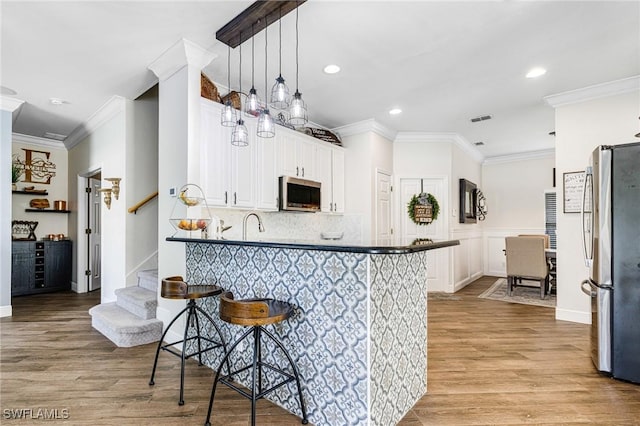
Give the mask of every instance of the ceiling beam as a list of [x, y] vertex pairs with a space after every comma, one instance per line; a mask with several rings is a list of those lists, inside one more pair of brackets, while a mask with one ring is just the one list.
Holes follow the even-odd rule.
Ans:
[[279, 18], [294, 10], [307, 0], [290, 1], [268, 0], [258, 0], [226, 24], [216, 32], [216, 39], [224, 43], [232, 48], [236, 47], [267, 27], [266, 23], [271, 24], [278, 21]]

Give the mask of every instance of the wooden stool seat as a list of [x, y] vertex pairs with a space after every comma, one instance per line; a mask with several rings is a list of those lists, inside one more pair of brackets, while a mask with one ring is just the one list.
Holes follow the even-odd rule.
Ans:
[[[202, 354], [211, 350], [221, 348], [227, 353], [227, 347], [220, 328], [209, 314], [196, 304], [195, 300], [221, 294], [223, 289], [216, 285], [188, 285], [181, 276], [172, 276], [162, 280], [161, 293], [162, 298], [188, 301], [186, 307], [179, 312], [167, 326], [157, 346], [152, 372], [149, 385], [154, 385], [159, 354], [161, 350], [166, 351], [180, 358], [181, 362], [179, 405], [184, 405], [184, 372], [186, 360], [197, 355], [199, 365], [202, 365]], [[183, 339], [174, 342], [164, 343], [164, 339], [172, 326], [183, 314], [187, 314], [184, 330]], [[201, 335], [201, 317], [209, 321], [217, 333], [217, 340]], [[195, 349], [191, 353], [187, 353], [189, 342], [193, 342]], [[182, 350], [178, 351], [173, 347], [178, 344], [182, 344]], [[189, 333], [190, 329], [195, 329], [195, 333]], [[227, 366], [230, 372], [230, 366], [227, 362]]]
[[[220, 318], [227, 323], [251, 327], [229, 347], [217, 370], [212, 388], [205, 426], [211, 426], [210, 420], [212, 412], [217, 385], [221, 383], [236, 391], [246, 398], [251, 400], [251, 426], [256, 426], [256, 402], [267, 395], [291, 382], [295, 382], [302, 415], [302, 424], [307, 424], [308, 420], [299, 373], [296, 364], [284, 345], [269, 331], [264, 326], [281, 322], [291, 317], [293, 313], [293, 306], [288, 302], [265, 298], [236, 300], [231, 292], [224, 292], [220, 297]], [[252, 363], [242, 366], [226, 375], [221, 375], [221, 371], [226, 362], [229, 366], [229, 357], [242, 341], [252, 337], [253, 343], [253, 356]], [[273, 349], [279, 349], [286, 359], [290, 368], [286, 370], [262, 359], [263, 341], [271, 341]], [[250, 371], [251, 385], [249, 391], [242, 388], [234, 379], [234, 375], [245, 372]], [[270, 377], [280, 377], [280, 382], [274, 379], [267, 384], [263, 383], [263, 378]]]
[[223, 289], [216, 285], [204, 285], [200, 284], [194, 285], [190, 285], [183, 281], [182, 276], [174, 276], [162, 279], [161, 293], [161, 297], [171, 299], [198, 299], [218, 295], [222, 293]]
[[254, 326], [272, 324], [286, 320], [293, 314], [293, 308], [290, 303], [272, 299], [252, 299], [234, 300], [232, 292], [226, 292], [220, 296], [220, 318], [224, 321], [233, 324], [247, 326]]

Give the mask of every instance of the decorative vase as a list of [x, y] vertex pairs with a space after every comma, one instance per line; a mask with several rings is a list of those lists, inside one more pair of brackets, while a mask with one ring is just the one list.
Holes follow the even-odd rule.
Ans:
[[12, 183], [12, 191], [16, 191], [17, 190], [17, 186], [16, 183]]

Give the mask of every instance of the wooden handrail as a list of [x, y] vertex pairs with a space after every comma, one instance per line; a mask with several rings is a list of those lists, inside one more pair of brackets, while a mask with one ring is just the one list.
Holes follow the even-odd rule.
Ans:
[[138, 203], [132, 207], [127, 210], [129, 211], [127, 212], [136, 214], [138, 209], [139, 209], [144, 205], [159, 195], [158, 191], [156, 191], [146, 197]]

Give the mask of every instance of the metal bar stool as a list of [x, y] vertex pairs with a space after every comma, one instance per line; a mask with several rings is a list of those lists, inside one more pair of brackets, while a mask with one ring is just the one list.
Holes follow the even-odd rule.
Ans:
[[[262, 326], [265, 325], [278, 323], [287, 319], [293, 314], [293, 306], [287, 302], [270, 299], [258, 299], [234, 300], [232, 292], [225, 292], [220, 297], [220, 318], [228, 323], [245, 326], [251, 326], [237, 341], [233, 343], [219, 365], [212, 388], [205, 426], [210, 426], [210, 420], [216, 388], [219, 382], [233, 389], [246, 398], [251, 400], [251, 425], [255, 426], [256, 406], [257, 400], [262, 398], [269, 393], [295, 380], [302, 413], [302, 424], [308, 424], [307, 412], [302, 394], [298, 370], [294, 361], [282, 343]], [[220, 375], [221, 369], [239, 343], [251, 335], [253, 335], [253, 363], [243, 367], [224, 376]], [[261, 338], [263, 334], [279, 347], [286, 357], [293, 371], [292, 374], [262, 360], [262, 345]], [[252, 374], [252, 385], [249, 393], [232, 381], [232, 376], [250, 369]], [[284, 377], [282, 381], [272, 385], [267, 389], [263, 388], [262, 377], [263, 367]]]
[[[166, 328], [158, 344], [149, 385], [153, 385], [160, 351], [161, 349], [181, 358], [181, 368], [179, 405], [184, 405], [183, 395], [184, 391], [184, 375], [185, 361], [194, 356], [198, 356], [199, 365], [202, 365], [202, 353], [222, 347], [226, 353], [227, 348], [220, 329], [211, 316], [195, 303], [197, 299], [219, 295], [224, 290], [220, 287], [215, 285], [188, 285], [181, 276], [173, 276], [162, 280], [161, 294], [162, 298], [188, 300], [186, 307], [178, 314], [173, 319]], [[166, 335], [174, 323], [185, 313], [187, 313], [183, 339], [175, 342], [163, 344]], [[201, 335], [199, 313], [209, 320], [217, 332], [220, 342]], [[194, 340], [197, 342], [197, 351], [187, 354], [187, 343]], [[182, 351], [178, 352], [171, 347], [182, 342]], [[194, 336], [188, 337], [189, 331], [195, 325], [196, 332]], [[208, 346], [203, 349], [201, 341], [205, 341]], [[227, 363], [229, 371], [231, 366]]]

